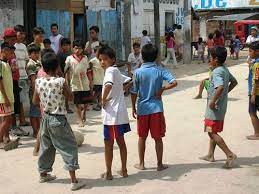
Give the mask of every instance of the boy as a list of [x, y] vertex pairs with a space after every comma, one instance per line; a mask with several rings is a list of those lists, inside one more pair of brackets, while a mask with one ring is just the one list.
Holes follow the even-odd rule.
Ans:
[[14, 100], [13, 89], [12, 72], [11, 68], [7, 61], [9, 61], [12, 57], [13, 50], [15, 49], [14, 46], [10, 46], [10, 45], [6, 43], [2, 43], [1, 45], [0, 64], [0, 117], [1, 121], [0, 126], [0, 149], [4, 149], [6, 151], [17, 148], [18, 147], [19, 139], [14, 140], [10, 140], [9, 134], [9, 130], [12, 125], [12, 115], [14, 112]]
[[90, 41], [87, 42], [85, 46], [85, 50], [90, 59], [95, 57], [95, 54], [94, 49], [100, 45], [98, 36], [99, 34], [99, 27], [97, 26], [93, 26], [91, 27], [90, 28]]
[[16, 33], [16, 41], [15, 45], [14, 45], [16, 49], [15, 50], [16, 60], [19, 70], [20, 77], [19, 81], [19, 85], [21, 89], [20, 94], [20, 115], [19, 113], [20, 126], [28, 126], [29, 124], [30, 123], [25, 120], [24, 109], [23, 104], [28, 102], [29, 101], [29, 97], [28, 92], [29, 94], [28, 77], [25, 68], [29, 60], [29, 58], [26, 46], [23, 43], [26, 37], [25, 30], [24, 26], [20, 25], [16, 25], [14, 28], [14, 29]]
[[147, 44], [150, 44], [151, 43], [151, 39], [148, 37], [148, 33], [147, 30], [143, 30], [142, 33], [143, 36], [141, 38], [141, 48]]
[[[139, 154], [139, 163], [134, 166], [136, 168], [141, 170], [145, 170], [145, 164], [144, 160], [146, 140], [150, 131], [152, 138], [155, 140], [157, 157], [157, 171], [161, 171], [169, 167], [162, 163], [163, 151], [163, 143], [162, 138], [165, 136], [166, 126], [165, 122], [162, 98], [161, 97], [164, 91], [172, 89], [178, 85], [174, 77], [170, 72], [163, 68], [158, 66], [155, 62], [158, 56], [158, 50], [155, 45], [150, 44], [146, 44], [142, 49], [142, 57], [144, 62], [139, 69], [136, 70], [134, 74], [134, 86], [132, 91], [132, 97], [133, 117], [137, 120], [139, 140], [138, 144]], [[168, 85], [163, 86], [163, 81], [167, 81]], [[136, 108], [136, 102], [138, 96], [138, 100], [137, 111]]]
[[[68, 56], [71, 55], [71, 41], [67, 38], [62, 38], [61, 41], [61, 48], [58, 53], [57, 56], [63, 76], [65, 75], [64, 69], [65, 67], [65, 62]], [[66, 108], [68, 113], [73, 113], [73, 111], [69, 108], [69, 104], [67, 100], [66, 101]]]
[[65, 169], [68, 170], [71, 178], [71, 191], [77, 190], [85, 186], [84, 182], [79, 183], [77, 179], [75, 174], [75, 170], [79, 169], [78, 160], [78, 153], [77, 144], [74, 135], [70, 126], [66, 118], [65, 98], [72, 100], [72, 95], [66, 83], [64, 78], [57, 76], [58, 64], [58, 60], [55, 53], [46, 53], [42, 58], [42, 62], [44, 70], [47, 75], [44, 77], [36, 79], [36, 85], [33, 99], [33, 103], [39, 105], [40, 102], [44, 112], [43, 118], [41, 124], [40, 145], [40, 153], [38, 161], [38, 167], [40, 175], [40, 183], [47, 182], [56, 179], [56, 176], [51, 175], [47, 173], [52, 172], [52, 168], [55, 158], [56, 150], [60, 153], [65, 163]]
[[44, 48], [47, 49], [53, 49], [51, 47], [51, 43], [50, 39], [45, 39], [43, 40]]
[[91, 97], [90, 88], [91, 88], [89, 80], [87, 76], [87, 72], [89, 68], [88, 57], [83, 55], [84, 47], [84, 43], [80, 40], [75, 40], [73, 43], [73, 53], [72, 55], [67, 57], [66, 61], [66, 65], [64, 69], [65, 74], [67, 83], [69, 83], [69, 78], [71, 78], [70, 83], [74, 97], [74, 103], [76, 106], [78, 118], [80, 123], [79, 122], [79, 127], [83, 127], [85, 126], [86, 118], [87, 105], [90, 101], [90, 95]]
[[113, 150], [114, 140], [116, 139], [118, 145], [120, 150], [121, 161], [122, 165], [121, 170], [119, 173], [124, 178], [128, 177], [127, 170], [127, 149], [124, 138], [124, 134], [130, 131], [129, 119], [125, 102], [124, 97], [123, 84], [126, 83], [125, 87], [129, 87], [130, 84], [126, 84], [132, 79], [122, 75], [118, 69], [115, 64], [116, 59], [115, 52], [109, 46], [99, 48], [99, 58], [101, 65], [105, 71], [105, 75], [103, 83], [102, 99], [103, 113], [104, 135], [105, 150], [106, 172], [100, 176], [107, 180], [112, 180], [113, 178], [111, 169], [112, 165], [113, 155]]
[[36, 27], [34, 28], [32, 34], [33, 32], [33, 37], [34, 41], [30, 44], [35, 44], [40, 47], [41, 51], [42, 49], [43, 51], [44, 47], [43, 41], [45, 32], [44, 31], [41, 27]]
[[141, 65], [143, 61], [142, 60], [140, 44], [137, 42], [136, 41], [133, 45], [133, 51], [135, 52], [130, 53], [129, 58], [128, 56], [128, 61], [130, 64], [128, 66], [128, 73], [130, 77], [132, 77], [136, 69], [138, 69]]
[[210, 65], [212, 69], [212, 74], [210, 78], [210, 85], [208, 91], [208, 98], [206, 111], [205, 116], [205, 132], [208, 132], [210, 139], [210, 143], [208, 155], [199, 158], [208, 161], [213, 162], [215, 161], [214, 156], [214, 152], [217, 144], [221, 149], [226, 154], [227, 158], [226, 162], [224, 166], [226, 168], [232, 168], [233, 164], [237, 157], [228, 147], [222, 137], [218, 133], [223, 131], [224, 120], [227, 108], [228, 94], [237, 84], [236, 79], [232, 75], [224, 64], [226, 60], [227, 56], [227, 49], [221, 46], [217, 46], [211, 50], [211, 60]]
[[92, 83], [93, 81], [93, 87], [94, 95], [97, 100], [97, 104], [93, 109], [93, 110], [98, 111], [100, 111], [102, 107], [101, 105], [101, 101], [102, 95], [101, 97], [102, 91], [102, 85], [104, 77], [104, 71], [102, 67], [101, 66], [99, 59], [98, 60], [99, 55], [98, 50], [98, 46], [95, 51], [96, 55], [97, 56], [92, 59], [91, 59], [89, 63], [90, 69], [91, 69], [93, 74], [93, 78]]
[[249, 53], [251, 59], [253, 59], [253, 61], [250, 67], [249, 80], [248, 78], [249, 88], [249, 112], [250, 116], [254, 129], [254, 135], [247, 136], [247, 139], [250, 140], [259, 140], [259, 120], [257, 114], [258, 109], [259, 111], [259, 100], [258, 81], [259, 80], [258, 78], [259, 72], [258, 74], [259, 66], [259, 41], [257, 41], [250, 44]]
[[32, 98], [34, 94], [35, 90], [35, 81], [37, 77], [38, 71], [40, 70], [41, 66], [41, 62], [39, 61], [40, 53], [40, 46], [39, 48], [36, 44], [32, 44], [28, 46], [28, 52], [30, 59], [26, 67], [27, 74], [28, 74], [30, 89], [29, 93], [30, 99], [30, 119], [31, 125], [33, 129], [33, 137], [37, 138], [37, 141], [34, 148], [33, 155], [37, 155], [37, 154], [39, 150], [39, 140], [37, 136], [40, 128], [40, 123], [41, 113], [39, 108], [32, 103]]

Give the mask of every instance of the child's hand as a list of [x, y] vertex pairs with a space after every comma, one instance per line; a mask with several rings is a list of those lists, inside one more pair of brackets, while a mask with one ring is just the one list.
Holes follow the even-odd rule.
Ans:
[[111, 99], [111, 98], [107, 99], [102, 99], [102, 106], [105, 110], [105, 107], [107, 104]]
[[209, 104], [210, 109], [214, 110], [217, 109], [217, 106], [215, 102], [213, 101], [212, 100]]
[[137, 119], [137, 113], [135, 108], [133, 108], [132, 111], [132, 115], [134, 119]]
[[162, 93], [163, 95], [164, 89], [162, 87], [155, 95], [155, 96], [157, 99], [161, 99]]
[[256, 96], [254, 95], [252, 95], [251, 98], [251, 103], [254, 104], [255, 104], [256, 100]]
[[11, 106], [10, 102], [8, 98], [6, 98], [5, 101], [5, 105], [6, 107], [10, 107]]

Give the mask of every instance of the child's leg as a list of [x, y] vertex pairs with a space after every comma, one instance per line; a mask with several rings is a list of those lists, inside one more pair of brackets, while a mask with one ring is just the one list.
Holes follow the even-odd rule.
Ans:
[[2, 121], [0, 127], [0, 142], [4, 142], [5, 143], [9, 141], [10, 140], [9, 136], [9, 132], [10, 128], [12, 125], [12, 116], [4, 116], [3, 118], [2, 116]]
[[33, 131], [33, 137], [37, 138], [37, 135], [39, 131], [40, 126], [39, 119], [40, 118], [34, 117], [30, 117], [30, 120]]
[[195, 97], [194, 98], [194, 99], [198, 99], [202, 98], [202, 94], [205, 86], [205, 80], [202, 80], [200, 83], [199, 88], [199, 92], [197, 96]]
[[178, 65], [177, 60], [175, 54], [175, 50], [173, 49], [171, 50], [171, 54], [173, 61], [174, 65], [177, 66]]
[[121, 170], [119, 173], [120, 175], [124, 177], [128, 177], [127, 170], [127, 148], [125, 142], [124, 137], [118, 137], [116, 140], [120, 150], [121, 161], [122, 165]]
[[113, 179], [111, 167], [112, 167], [113, 153], [113, 149], [114, 141], [112, 140], [106, 140], [104, 141], [105, 145], [105, 155], [106, 169], [106, 173], [102, 174], [102, 178], [105, 178], [107, 180], [111, 180]]
[[208, 154], [205, 156], [199, 158], [202, 160], [203, 160], [211, 162], [215, 162], [214, 154], [216, 146], [216, 142], [211, 138], [210, 137], [209, 149]]
[[82, 105], [78, 104], [76, 106], [76, 111], [80, 124], [82, 124], [83, 123], [82, 112], [81, 106]]
[[163, 159], [163, 143], [162, 138], [158, 139], [155, 139], [155, 143], [157, 158], [157, 171], [161, 171], [166, 169], [169, 167], [165, 165], [164, 165], [162, 161]]
[[259, 140], [259, 120], [257, 115], [255, 114], [257, 113], [252, 113], [251, 111], [250, 116], [254, 130], [254, 135], [247, 136], [247, 139], [252, 140]]
[[139, 137], [138, 144], [139, 159], [139, 163], [134, 166], [136, 168], [140, 170], [145, 170], [145, 164], [144, 159], [145, 155], [146, 143], [146, 137]]

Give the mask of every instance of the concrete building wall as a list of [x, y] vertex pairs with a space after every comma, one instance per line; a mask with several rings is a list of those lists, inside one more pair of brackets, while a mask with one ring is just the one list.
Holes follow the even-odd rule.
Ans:
[[89, 10], [90, 9], [94, 11], [105, 10], [107, 10], [111, 9], [111, 1], [109, 0], [85, 0], [85, 3]]

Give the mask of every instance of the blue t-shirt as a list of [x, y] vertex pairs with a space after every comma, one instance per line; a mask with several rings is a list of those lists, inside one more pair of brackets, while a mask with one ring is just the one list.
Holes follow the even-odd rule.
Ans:
[[240, 49], [242, 44], [241, 45], [241, 41], [239, 39], [235, 39], [234, 42], [234, 48], [236, 48]]
[[[210, 78], [210, 85], [208, 91], [207, 107], [206, 109], [205, 118], [211, 120], [217, 121], [220, 120], [220, 121], [224, 120], [227, 108], [228, 97], [229, 83], [236, 80], [233, 76], [229, 71], [228, 68], [223, 65], [218, 67], [213, 70], [212, 75]], [[224, 86], [224, 89], [216, 104], [217, 107], [214, 110], [210, 109], [209, 105], [216, 93], [216, 89], [220, 86]]]
[[250, 97], [252, 92], [252, 88], [253, 74], [253, 68], [254, 64], [259, 63], [259, 58], [254, 60], [253, 61], [251, 65], [249, 70], [248, 83], [248, 94]]
[[163, 85], [163, 81], [167, 81], [168, 83], [172, 83], [175, 81], [175, 77], [167, 70], [166, 69], [159, 66], [155, 63], [143, 63], [140, 68], [135, 71], [134, 76], [134, 83], [133, 88], [131, 92], [137, 94], [138, 94], [137, 113], [139, 115], [147, 115], [156, 113], [163, 112], [163, 104], [162, 99], [159, 99], [155, 97], [156, 93], [161, 89]]

